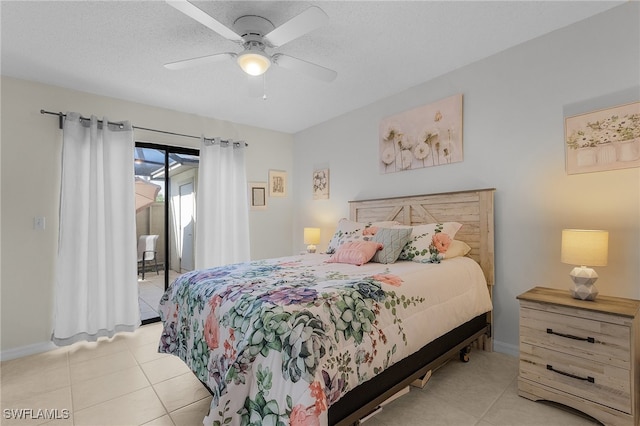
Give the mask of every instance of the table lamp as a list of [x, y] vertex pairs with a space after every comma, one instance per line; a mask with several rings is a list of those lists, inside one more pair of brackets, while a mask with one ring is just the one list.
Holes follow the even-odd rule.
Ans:
[[608, 255], [608, 232], [601, 230], [593, 230], [563, 229], [562, 234], [561, 257], [561, 262], [567, 264], [578, 265], [569, 274], [574, 284], [574, 288], [571, 289], [571, 293], [574, 298], [584, 300], [595, 300], [598, 291], [594, 284], [598, 277], [597, 273], [593, 269], [587, 266], [606, 266]]
[[316, 245], [320, 243], [320, 228], [310, 228], [304, 227], [304, 244], [307, 244], [307, 253], [316, 253]]

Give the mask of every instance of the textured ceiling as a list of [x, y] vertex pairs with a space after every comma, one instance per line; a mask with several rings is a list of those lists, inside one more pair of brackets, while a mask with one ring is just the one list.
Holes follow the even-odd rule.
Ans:
[[[279, 131], [294, 133], [406, 89], [526, 41], [624, 3], [620, 1], [563, 1], [456, 2], [450, 1], [366, 1], [348, 2], [196, 1], [192, 2], [230, 28], [237, 17], [249, 14], [264, 16], [277, 26], [314, 4], [330, 15], [327, 25], [269, 52], [280, 52], [333, 69], [339, 74], [335, 81], [327, 83], [275, 66], [265, 74], [267, 100], [250, 96], [247, 78], [233, 60], [179, 71], [166, 70], [162, 65], [176, 60], [225, 52], [239, 52], [242, 48], [189, 18], [162, 1], [2, 1], [1, 6], [1, 73], [5, 75]], [[100, 111], [80, 111], [87, 114]]]

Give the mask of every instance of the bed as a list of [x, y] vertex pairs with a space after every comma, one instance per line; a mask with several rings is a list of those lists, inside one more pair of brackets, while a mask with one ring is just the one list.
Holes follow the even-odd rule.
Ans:
[[[256, 261], [188, 273], [176, 279], [161, 299], [161, 317], [164, 324], [159, 350], [179, 356], [209, 389], [213, 396], [210, 413], [204, 424], [320, 424], [343, 425], [357, 424], [382, 403], [431, 370], [459, 353], [465, 357], [471, 344], [483, 350], [491, 350], [491, 290], [493, 283], [493, 189], [350, 202], [350, 221], [355, 223], [390, 224], [388, 228], [420, 230], [422, 224], [446, 223], [458, 223], [455, 240], [464, 242], [470, 250], [465, 257], [434, 253], [435, 261], [351, 264], [326, 262], [341, 257], [342, 251], [330, 255], [314, 254]], [[387, 226], [372, 226], [375, 237], [357, 237], [376, 240]]]

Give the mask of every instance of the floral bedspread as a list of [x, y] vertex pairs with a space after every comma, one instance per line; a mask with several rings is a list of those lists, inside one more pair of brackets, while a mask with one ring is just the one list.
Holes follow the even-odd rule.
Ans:
[[403, 329], [402, 312], [424, 303], [424, 296], [403, 293], [402, 278], [389, 272], [385, 265], [376, 264], [379, 272], [372, 274], [351, 266], [357, 274], [338, 272], [307, 256], [249, 262], [187, 273], [176, 279], [161, 299], [160, 312], [164, 326], [158, 351], [179, 356], [202, 381], [208, 385], [213, 394], [210, 413], [204, 424], [226, 425], [327, 425], [327, 408], [347, 392], [405, 356], [401, 349], [407, 345], [407, 336]]

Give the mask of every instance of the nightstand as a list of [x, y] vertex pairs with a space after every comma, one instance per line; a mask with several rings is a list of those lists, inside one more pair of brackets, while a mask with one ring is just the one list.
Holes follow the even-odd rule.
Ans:
[[599, 295], [595, 301], [583, 301], [572, 298], [567, 290], [536, 287], [517, 297], [520, 302], [520, 356], [518, 386], [520, 396], [533, 400], [549, 400], [574, 408], [591, 416], [606, 425], [621, 425], [638, 426], [640, 422], [640, 301]]

